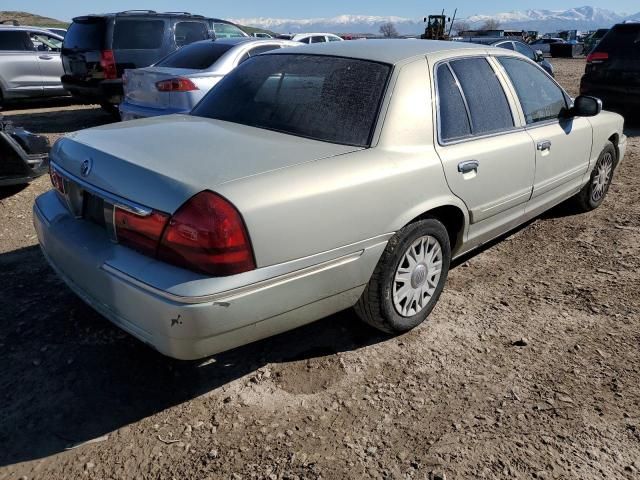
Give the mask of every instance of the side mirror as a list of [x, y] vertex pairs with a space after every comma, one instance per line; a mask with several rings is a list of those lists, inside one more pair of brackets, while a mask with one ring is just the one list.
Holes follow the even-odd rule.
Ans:
[[598, 115], [603, 109], [602, 101], [597, 98], [589, 96], [578, 96], [574, 101], [573, 105], [567, 112], [569, 117], [592, 117]]
[[540, 50], [536, 50], [535, 53], [536, 62], [542, 62], [544, 59], [544, 55], [542, 51]]

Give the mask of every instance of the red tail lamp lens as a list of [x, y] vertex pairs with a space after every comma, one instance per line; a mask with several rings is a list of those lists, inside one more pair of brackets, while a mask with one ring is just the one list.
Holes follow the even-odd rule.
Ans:
[[186, 92], [191, 91], [198, 90], [198, 88], [191, 80], [184, 78], [172, 78], [174, 79], [165, 80], [157, 82], [156, 85], [157, 90], [163, 92]]
[[149, 256], [155, 256], [157, 248], [163, 231], [169, 220], [169, 216], [163, 213], [155, 212], [148, 216], [140, 216], [116, 207], [115, 214], [115, 225], [118, 242]]
[[50, 164], [49, 169], [49, 173], [51, 181], [52, 184], [55, 189], [64, 194], [65, 193], [64, 182], [62, 177]]
[[587, 63], [600, 62], [601, 62], [605, 61], [609, 59], [609, 54], [606, 52], [591, 52], [587, 57]]
[[114, 54], [112, 50], [105, 50], [101, 52], [101, 59], [100, 64], [103, 70], [105, 80], [106, 79], [117, 79], [117, 71], [115, 59]]
[[212, 192], [204, 191], [194, 196], [181, 207], [171, 218], [163, 236], [158, 252], [158, 259], [189, 269], [216, 276], [224, 276], [236, 274], [255, 269], [255, 263], [248, 235], [243, 220], [234, 206], [225, 199]]

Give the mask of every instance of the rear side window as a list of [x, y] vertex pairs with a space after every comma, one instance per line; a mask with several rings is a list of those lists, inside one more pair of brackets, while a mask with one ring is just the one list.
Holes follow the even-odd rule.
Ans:
[[336, 57], [293, 54], [275, 54], [254, 57], [227, 75], [192, 111], [193, 115], [232, 122], [334, 143], [366, 147], [370, 141], [391, 69], [389, 65], [369, 61]]
[[234, 25], [225, 23], [214, 23], [213, 28], [216, 38], [231, 38], [246, 37], [247, 35], [239, 28]]
[[312, 37], [311, 38], [311, 43], [321, 43], [326, 42], [326, 38], [323, 36], [314, 36]]
[[511, 42], [505, 42], [497, 45], [498, 47], [510, 50], [514, 50], [513, 43]]
[[612, 55], [631, 57], [640, 59], [640, 24], [625, 24], [621, 25], [617, 25], [605, 35], [595, 50], [607, 52]]
[[101, 18], [97, 18], [80, 21], [73, 21], [64, 37], [63, 48], [70, 49], [95, 50], [102, 50], [104, 46], [105, 38], [106, 22]]
[[207, 41], [191, 44], [172, 53], [157, 63], [156, 66], [161, 67], [202, 70], [210, 67], [224, 55], [233, 45], [218, 44], [212, 41]]
[[508, 57], [498, 57], [499, 61], [505, 69], [514, 86], [524, 112], [527, 124], [533, 124], [544, 121], [559, 118], [560, 112], [567, 106], [565, 96], [560, 87], [536, 66], [524, 60]]
[[114, 29], [113, 40], [113, 49], [129, 50], [153, 50], [162, 48], [165, 27], [165, 22], [162, 20], [143, 20], [123, 19], [117, 17]]
[[34, 51], [35, 47], [29, 37], [28, 33], [23, 31], [0, 31], [0, 51]]
[[469, 58], [450, 62], [451, 68], [460, 85], [469, 109], [471, 129], [473, 135], [483, 135], [514, 128], [514, 120], [504, 91], [493, 69], [485, 58]]
[[175, 39], [177, 47], [182, 47], [189, 44], [209, 38], [208, 26], [206, 24], [198, 22], [180, 22], [175, 25]]
[[447, 64], [443, 64], [438, 67], [437, 76], [437, 81], [439, 105], [438, 115], [441, 140], [446, 142], [470, 136], [471, 134], [471, 129], [463, 97], [456, 81]]

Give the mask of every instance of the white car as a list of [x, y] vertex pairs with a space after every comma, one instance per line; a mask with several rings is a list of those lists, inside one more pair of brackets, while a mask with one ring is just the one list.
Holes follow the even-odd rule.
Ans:
[[308, 44], [330, 42], [335, 42], [344, 41], [342, 38], [334, 34], [328, 33], [301, 33], [292, 36], [291, 40], [299, 42]]

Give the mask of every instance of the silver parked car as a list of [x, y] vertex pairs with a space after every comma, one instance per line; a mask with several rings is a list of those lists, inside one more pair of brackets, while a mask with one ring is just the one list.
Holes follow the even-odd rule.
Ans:
[[63, 38], [45, 29], [22, 26], [0, 26], [0, 105], [6, 100], [25, 98], [37, 98], [52, 96], [68, 95], [61, 83], [61, 77], [64, 73], [61, 61], [60, 54]]
[[113, 322], [166, 355], [182, 359], [199, 358], [300, 326], [354, 305], [361, 318], [385, 332], [400, 333], [416, 327], [428, 317], [444, 286], [451, 261], [569, 198], [584, 212], [602, 204], [616, 167], [623, 158], [627, 144], [621, 115], [602, 111], [598, 100], [588, 96], [572, 100], [550, 76], [523, 55], [503, 49], [451, 42], [396, 40], [376, 40], [365, 42], [338, 42], [269, 52], [251, 59], [226, 76], [189, 115], [176, 115], [116, 124], [80, 131], [56, 142], [51, 154], [53, 190], [35, 199], [34, 222], [43, 252], [56, 271], [79, 296]]
[[119, 108], [122, 121], [176, 113], [188, 113], [206, 94], [214, 86], [226, 75], [240, 64], [252, 57], [271, 50], [301, 45], [295, 42], [273, 39], [264, 40], [251, 37], [199, 41], [184, 47], [172, 53], [151, 67], [125, 71], [124, 80], [124, 90], [125, 98]]

